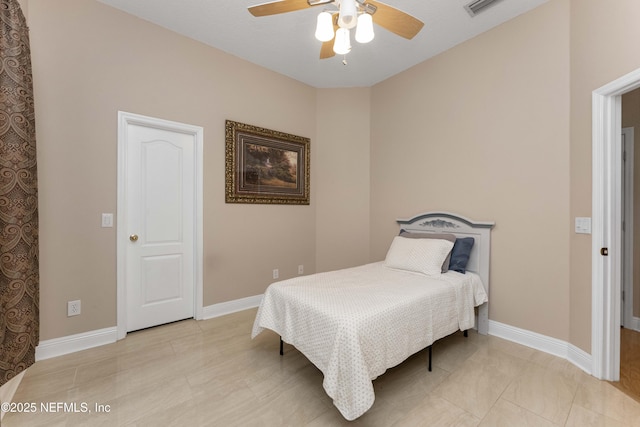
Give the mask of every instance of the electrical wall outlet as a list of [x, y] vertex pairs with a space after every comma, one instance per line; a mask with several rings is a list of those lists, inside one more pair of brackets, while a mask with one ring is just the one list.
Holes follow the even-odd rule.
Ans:
[[68, 301], [67, 309], [67, 313], [68, 317], [80, 315], [81, 313], [81, 300], [77, 300], [73, 301]]
[[279, 277], [279, 271], [278, 269], [274, 269], [273, 272], [273, 279], [278, 279]]
[[300, 275], [304, 274], [304, 265], [299, 265], [298, 268], [298, 274]]

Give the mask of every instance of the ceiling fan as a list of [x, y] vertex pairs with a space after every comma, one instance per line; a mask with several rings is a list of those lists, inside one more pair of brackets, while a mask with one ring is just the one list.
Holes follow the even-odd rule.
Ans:
[[336, 54], [347, 54], [351, 48], [349, 30], [356, 28], [356, 40], [361, 43], [366, 43], [374, 39], [373, 22], [397, 35], [407, 39], [411, 39], [420, 32], [425, 23], [412, 16], [395, 8], [375, 0], [280, 0], [249, 7], [249, 12], [256, 17], [260, 17], [291, 12], [322, 5], [333, 5], [338, 9], [334, 11], [322, 11], [318, 17], [316, 31], [316, 38], [323, 42], [320, 53], [320, 60], [332, 57]]

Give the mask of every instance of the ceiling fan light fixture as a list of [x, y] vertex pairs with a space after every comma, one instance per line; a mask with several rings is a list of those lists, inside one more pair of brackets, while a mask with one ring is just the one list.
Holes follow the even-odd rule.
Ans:
[[367, 13], [363, 13], [358, 17], [356, 30], [355, 37], [356, 41], [360, 43], [368, 43], [373, 40], [375, 35], [374, 32], [372, 16]]
[[317, 18], [317, 24], [315, 34], [316, 39], [322, 42], [327, 42], [334, 38], [333, 19], [331, 13], [324, 11], [319, 14]]
[[337, 54], [344, 55], [350, 52], [351, 48], [350, 37], [350, 33], [348, 29], [344, 28], [339, 28], [336, 32], [333, 48], [333, 51]]
[[356, 0], [340, 0], [338, 24], [341, 28], [350, 29], [354, 28], [357, 23], [357, 11]]

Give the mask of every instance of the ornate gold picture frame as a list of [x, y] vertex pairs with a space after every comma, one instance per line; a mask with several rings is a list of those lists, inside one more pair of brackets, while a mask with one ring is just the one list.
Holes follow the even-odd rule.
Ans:
[[225, 201], [229, 203], [284, 204], [308, 205], [310, 201], [310, 174], [309, 170], [310, 160], [310, 139], [277, 131], [262, 128], [229, 120], [225, 121]]

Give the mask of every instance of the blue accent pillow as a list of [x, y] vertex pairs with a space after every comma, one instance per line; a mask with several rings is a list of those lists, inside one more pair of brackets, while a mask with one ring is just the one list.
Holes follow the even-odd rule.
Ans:
[[456, 271], [465, 274], [471, 251], [475, 241], [475, 239], [471, 237], [465, 238], [457, 238], [452, 249], [449, 270]]

